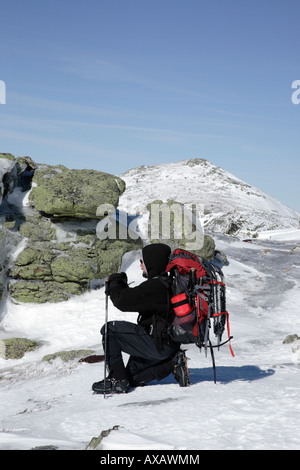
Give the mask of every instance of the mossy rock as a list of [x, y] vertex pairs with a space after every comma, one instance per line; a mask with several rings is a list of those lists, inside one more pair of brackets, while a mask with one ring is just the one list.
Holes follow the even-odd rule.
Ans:
[[30, 204], [40, 212], [58, 218], [96, 218], [97, 208], [102, 204], [110, 204], [117, 208], [119, 197], [125, 190], [125, 184], [123, 180], [116, 176], [98, 171], [85, 169], [81, 170], [74, 169], [72, 170], [60, 165], [55, 167], [47, 166], [39, 166], [34, 174], [33, 181], [37, 186], [33, 188], [30, 194]]
[[0, 159], [5, 159], [9, 160], [14, 161], [16, 160], [14, 155], [13, 155], [9, 153], [0, 153]]
[[[159, 199], [148, 204], [146, 208], [149, 212], [149, 237], [152, 243], [162, 242], [168, 244], [172, 250], [179, 248], [191, 251], [201, 258], [207, 260], [213, 259], [215, 254], [215, 243], [212, 237], [198, 230], [196, 226], [191, 222], [190, 217], [184, 217], [184, 204], [171, 200], [164, 202]], [[158, 217], [159, 211], [162, 216]], [[165, 220], [162, 219], [165, 215]]]
[[12, 298], [19, 302], [26, 303], [45, 303], [47, 302], [56, 303], [68, 300], [73, 295], [79, 295], [83, 293], [87, 290], [88, 286], [81, 285], [77, 283], [68, 282], [62, 283], [51, 281], [47, 282], [39, 281], [21, 280], [19, 281], [10, 283], [8, 287], [9, 292]]
[[97, 266], [93, 265], [87, 261], [82, 261], [67, 255], [61, 255], [54, 260], [51, 264], [51, 270], [54, 281], [61, 282], [59, 283], [70, 282], [87, 283], [97, 276]]
[[197, 249], [194, 251], [196, 255], [205, 260], [211, 260], [214, 258], [215, 252], [215, 242], [211, 236], [207, 234], [205, 234], [203, 240], [203, 245], [201, 248]]
[[51, 269], [51, 262], [54, 257], [53, 252], [48, 248], [46, 244], [40, 245], [42, 246], [34, 245], [25, 247], [18, 256], [15, 262], [15, 265], [11, 268], [9, 273], [10, 277], [15, 279], [32, 280], [53, 280]]
[[300, 337], [296, 334], [290, 334], [292, 335], [288, 335], [283, 341], [283, 344], [291, 344], [296, 341], [300, 339]]
[[81, 358], [94, 354], [95, 352], [94, 350], [86, 349], [83, 349], [79, 350], [62, 351], [47, 355], [42, 358], [43, 361], [51, 362], [56, 359], [59, 358], [64, 362], [72, 361], [72, 360]]
[[74, 244], [51, 244], [46, 242], [36, 243], [26, 246], [17, 258], [9, 273], [10, 279], [8, 286], [9, 294], [17, 301], [27, 303], [61, 302], [67, 300], [74, 295], [79, 295], [89, 290], [91, 281], [95, 279], [102, 279], [112, 273], [120, 270], [123, 255], [127, 252], [141, 247], [141, 240], [136, 241], [100, 240], [94, 236], [92, 246], [82, 246], [82, 243]]
[[19, 231], [22, 236], [28, 238], [32, 244], [32, 242], [36, 242], [49, 241], [54, 239], [56, 234], [56, 229], [54, 225], [48, 218], [42, 216], [38, 213], [35, 214], [26, 218], [26, 222], [20, 225]]
[[100, 445], [102, 440], [106, 437], [109, 436], [110, 433], [115, 430], [118, 430], [120, 426], [118, 425], [116, 425], [111, 428], [106, 430], [103, 430], [98, 437], [93, 437], [86, 448], [86, 450], [96, 450], [99, 446]]
[[23, 357], [25, 353], [32, 351], [39, 347], [41, 344], [36, 341], [25, 338], [11, 338], [9, 339], [5, 339], [0, 341], [1, 345], [0, 349], [2, 357], [6, 359], [19, 359]]
[[91, 286], [99, 285], [93, 280], [99, 280], [120, 269], [122, 257], [126, 252], [141, 248], [142, 240], [133, 240], [128, 236], [128, 240], [100, 240], [96, 231], [100, 216], [96, 213], [101, 204], [108, 204], [112, 207], [117, 207], [120, 195], [125, 191], [125, 182], [118, 177], [94, 170], [70, 170], [64, 166], [36, 165], [28, 156], [18, 160], [13, 156], [9, 157], [5, 154], [1, 154], [2, 158], [7, 158], [7, 164], [30, 165], [34, 172], [32, 189], [30, 193], [31, 208], [28, 208], [16, 225], [15, 220], [3, 219], [5, 226], [0, 233], [1, 244], [11, 246], [11, 241], [16, 239], [16, 245], [24, 238], [26, 242], [23, 250], [19, 252], [16, 259], [10, 260], [11, 252], [7, 249], [8, 255], [0, 258], [0, 293], [7, 290], [14, 301], [25, 303], [38, 303], [67, 301], [72, 295], [79, 295], [89, 290]]

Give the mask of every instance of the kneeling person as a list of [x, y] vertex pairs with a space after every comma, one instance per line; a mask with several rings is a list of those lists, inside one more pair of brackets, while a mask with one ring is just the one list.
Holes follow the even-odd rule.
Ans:
[[[106, 294], [110, 296], [112, 303], [120, 310], [126, 312], [138, 312], [137, 324], [125, 321], [110, 321], [107, 325], [106, 353], [109, 375], [105, 380], [93, 384], [92, 388], [95, 393], [127, 393], [131, 387], [142, 385], [153, 380], [160, 380], [172, 373], [181, 386], [189, 385], [189, 380], [185, 354], [179, 349], [179, 345], [171, 341], [167, 333], [167, 329], [169, 317], [169, 295], [168, 288], [158, 277], [163, 275], [171, 252], [170, 247], [164, 244], [159, 243], [145, 246], [142, 251], [141, 268], [144, 276], [147, 280], [136, 287], [130, 288], [127, 283], [126, 273], [114, 274], [110, 276]], [[122, 357], [122, 352], [130, 355], [127, 365], [125, 366]], [[100, 330], [104, 340], [105, 324]]]

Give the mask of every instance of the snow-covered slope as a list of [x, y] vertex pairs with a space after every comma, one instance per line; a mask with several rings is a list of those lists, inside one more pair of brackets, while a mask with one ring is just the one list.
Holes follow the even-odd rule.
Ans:
[[[145, 449], [148, 454], [159, 449], [167, 451], [214, 449], [300, 449], [299, 427], [300, 423], [299, 393], [300, 385], [300, 346], [282, 343], [288, 334], [300, 334], [299, 325], [300, 283], [300, 232], [297, 228], [297, 215], [259, 191], [245, 186], [233, 177], [209, 164], [200, 161], [133, 170], [124, 175], [128, 186], [126, 194], [129, 212], [133, 213], [152, 200], [170, 198], [184, 202], [193, 200], [195, 196], [190, 184], [174, 185], [174, 174], [181, 168], [183, 181], [189, 180], [190, 171], [197, 169], [199, 186], [194, 191], [201, 197], [200, 180], [201, 174], [210, 174], [210, 185], [214, 184], [217, 196], [204, 204], [210, 204], [223, 215], [222, 204], [233, 211], [243, 210], [254, 224], [258, 224], [259, 211], [270, 216], [270, 221], [284, 220], [285, 228], [262, 233], [249, 244], [229, 235], [213, 234], [217, 248], [226, 252], [230, 265], [224, 268], [227, 285], [227, 307], [229, 312], [234, 359], [226, 345], [215, 353], [217, 369], [217, 385], [213, 381], [211, 359], [193, 345], [187, 348], [192, 386], [180, 389], [172, 375], [163, 380], [133, 390], [129, 393], [104, 399], [102, 395], [94, 395], [91, 390], [92, 383], [103, 378], [103, 364], [80, 363], [76, 360], [66, 363], [58, 359], [50, 364], [41, 360], [44, 355], [63, 350], [91, 348], [102, 354], [100, 329], [105, 319], [105, 294], [102, 288], [58, 304], [24, 305], [8, 302], [5, 314], [0, 323], [0, 338], [22, 336], [41, 341], [43, 346], [19, 360], [0, 360], [0, 449], [29, 449], [39, 446], [53, 445], [60, 449], [85, 449], [92, 437], [117, 425], [119, 429], [111, 432], [101, 443], [101, 449], [113, 453], [113, 449], [122, 450], [122, 456], [130, 449]], [[124, 255], [122, 268], [134, 286], [142, 281], [139, 263], [139, 252]], [[123, 320], [136, 321], [136, 314], [120, 312], [109, 303], [109, 320]], [[253, 211], [248, 208], [245, 201], [249, 201]], [[236, 183], [228, 184], [231, 177]]]
[[[43, 356], [60, 350], [90, 348], [102, 353], [99, 330], [104, 321], [105, 296], [102, 289], [57, 305], [8, 305], [7, 313], [1, 324], [2, 336], [25, 336], [43, 341], [43, 347], [19, 360], [0, 361], [0, 449], [29, 449], [37, 446], [52, 445], [60, 449], [84, 449], [93, 437], [116, 425], [121, 426], [102, 441], [102, 450], [122, 449], [124, 456], [127, 449], [146, 449], [148, 454], [152, 449], [174, 450], [187, 449], [300, 449], [299, 427], [300, 423], [299, 395], [300, 381], [300, 353], [292, 351], [290, 344], [282, 344], [288, 334], [299, 334], [300, 274], [300, 238], [296, 241], [257, 240], [253, 243], [246, 243], [230, 237], [218, 236], [216, 240], [217, 246], [226, 252], [231, 263], [225, 270], [228, 287], [228, 302], [234, 359], [225, 344], [215, 355], [217, 367], [217, 385], [214, 384], [210, 358], [191, 344], [187, 349], [192, 386], [181, 389], [172, 376], [144, 387], [138, 388], [125, 395], [117, 395], [105, 399], [100, 395], [92, 395], [91, 384], [103, 377], [103, 364], [86, 364], [75, 361], [64, 363], [58, 358], [51, 364], [40, 361]], [[132, 254], [125, 259], [123, 267], [128, 273], [129, 281], [141, 282], [138, 254]], [[136, 321], [136, 315], [119, 312], [109, 303], [109, 319]]]
[[214, 232], [229, 233], [245, 236], [247, 234], [276, 229], [299, 228], [300, 214], [258, 189], [242, 181], [226, 171], [203, 159], [193, 159], [179, 162], [152, 166], [143, 166], [132, 169], [121, 175], [126, 183], [126, 191], [120, 200], [120, 207], [125, 210], [129, 209], [135, 213], [145, 213], [147, 203], [158, 200], [165, 202], [171, 200], [186, 204], [204, 204], [203, 220], [205, 228]]

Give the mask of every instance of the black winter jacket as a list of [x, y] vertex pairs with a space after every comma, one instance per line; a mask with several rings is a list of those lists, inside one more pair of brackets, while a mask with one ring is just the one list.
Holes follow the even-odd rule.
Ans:
[[170, 307], [170, 293], [168, 287], [158, 278], [164, 274], [171, 250], [167, 245], [161, 244], [152, 244], [143, 248], [143, 258], [147, 271], [148, 279], [136, 287], [132, 288], [128, 287], [126, 282], [120, 277], [113, 275], [110, 283], [109, 292], [110, 297], [115, 307], [124, 312], [138, 312], [138, 323], [142, 325], [149, 334], [153, 335], [158, 349], [161, 349], [162, 344], [166, 343], [170, 345], [170, 340], [167, 335], [167, 328], [169, 320]]

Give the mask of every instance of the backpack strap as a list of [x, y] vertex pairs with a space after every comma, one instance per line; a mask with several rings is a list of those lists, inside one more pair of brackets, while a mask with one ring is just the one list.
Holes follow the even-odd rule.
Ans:
[[170, 294], [172, 286], [172, 280], [166, 272], [162, 272], [162, 273], [158, 275], [151, 278], [152, 279], [158, 279], [161, 283], [166, 289], [167, 300], [166, 304], [166, 308], [165, 312], [159, 315], [155, 313], [150, 317], [152, 325], [152, 335], [155, 341], [158, 350], [162, 349], [164, 340], [170, 340], [167, 331], [171, 320], [170, 316], [171, 308], [171, 298]]

